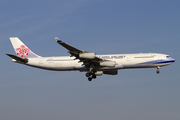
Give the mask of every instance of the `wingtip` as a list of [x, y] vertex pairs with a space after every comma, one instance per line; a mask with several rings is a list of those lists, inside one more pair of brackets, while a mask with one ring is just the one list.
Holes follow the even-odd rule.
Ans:
[[8, 56], [10, 55], [8, 53], [4, 53]]
[[62, 42], [59, 38], [55, 37], [55, 40], [58, 42]]

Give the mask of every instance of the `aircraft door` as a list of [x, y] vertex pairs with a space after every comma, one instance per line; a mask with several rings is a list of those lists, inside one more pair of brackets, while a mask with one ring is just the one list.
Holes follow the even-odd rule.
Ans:
[[131, 61], [131, 60], [130, 56], [126, 56], [126, 61]]
[[40, 65], [43, 64], [43, 59], [41, 57], [39, 63]]

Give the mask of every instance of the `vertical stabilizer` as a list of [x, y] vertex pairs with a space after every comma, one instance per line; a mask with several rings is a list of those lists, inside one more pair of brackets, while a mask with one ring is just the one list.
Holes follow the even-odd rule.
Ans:
[[17, 56], [24, 58], [30, 58], [41, 57], [37, 55], [30, 50], [18, 37], [10, 37], [10, 40], [13, 46]]

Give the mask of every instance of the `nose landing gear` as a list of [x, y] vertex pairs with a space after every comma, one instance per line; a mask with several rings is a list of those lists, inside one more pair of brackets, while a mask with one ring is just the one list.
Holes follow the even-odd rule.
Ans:
[[157, 69], [156, 73], [159, 74], [160, 73], [159, 69], [161, 68], [158, 66]]

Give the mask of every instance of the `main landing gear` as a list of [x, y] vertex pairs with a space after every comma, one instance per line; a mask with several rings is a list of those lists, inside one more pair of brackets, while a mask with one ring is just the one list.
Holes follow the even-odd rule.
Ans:
[[157, 69], [156, 73], [159, 74], [160, 73], [159, 69], [161, 68], [158, 66]]
[[87, 78], [88, 76], [88, 80], [91, 81], [93, 80], [91, 79], [96, 79], [96, 75], [93, 73], [87, 72], [86, 75]]
[[94, 64], [90, 64], [89, 68], [89, 72], [88, 72], [84, 75], [86, 75], [87, 78], [88, 76], [88, 80], [91, 81], [93, 80], [91, 79], [96, 79], [96, 77], [95, 72], [97, 72], [93, 70], [94, 66]]

